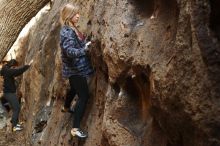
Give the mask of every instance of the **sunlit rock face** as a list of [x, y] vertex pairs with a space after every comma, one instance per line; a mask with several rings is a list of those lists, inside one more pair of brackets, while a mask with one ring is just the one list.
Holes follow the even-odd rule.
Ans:
[[72, 123], [72, 118], [70, 114], [60, 112], [69, 83], [61, 77], [61, 65], [59, 42], [59, 9], [66, 1], [57, 0], [50, 4], [52, 9], [48, 9], [31, 29], [24, 47], [23, 55], [24, 63], [34, 59], [32, 67], [22, 78], [20, 89], [23, 99], [22, 117], [26, 122], [26, 145], [73, 145], [96, 146], [215, 146], [220, 145], [219, 86], [220, 88], [219, 69], [219, 37], [218, 9], [217, 0], [205, 1], [170, 0], [166, 1], [160, 0], [145, 0], [97, 1], [72, 1], [82, 7], [79, 29], [92, 37], [93, 43], [90, 54], [92, 62], [96, 72], [91, 80], [90, 87], [91, 95], [82, 124], [82, 128], [88, 131], [89, 137], [85, 140], [78, 140], [69, 136]]

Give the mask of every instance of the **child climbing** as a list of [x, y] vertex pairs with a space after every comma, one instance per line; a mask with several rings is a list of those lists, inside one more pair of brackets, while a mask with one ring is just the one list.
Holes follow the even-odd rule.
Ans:
[[16, 88], [15, 77], [16, 77], [23, 74], [30, 66], [32, 64], [32, 60], [28, 65], [25, 65], [21, 67], [15, 67], [19, 64], [18, 63], [15, 59], [10, 60], [10, 61], [3, 65], [1, 72], [1, 74], [3, 77], [3, 95], [4, 99], [8, 101], [12, 109], [12, 113], [13, 112], [11, 121], [12, 123], [12, 131], [19, 131], [23, 129], [19, 122], [20, 105], [19, 101], [16, 95]]

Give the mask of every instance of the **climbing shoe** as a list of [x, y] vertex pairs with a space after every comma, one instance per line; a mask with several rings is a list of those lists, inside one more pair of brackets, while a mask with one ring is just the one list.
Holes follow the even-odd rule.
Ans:
[[18, 123], [16, 126], [20, 127], [24, 127], [22, 126], [23, 124], [23, 122]]
[[20, 126], [18, 126], [18, 124], [12, 128], [12, 130], [13, 132], [18, 131], [20, 131], [24, 129]]
[[74, 128], [71, 130], [71, 134], [74, 138], [76, 136], [80, 138], [86, 138], [87, 136], [87, 134], [83, 132], [83, 131], [78, 128]]
[[65, 112], [74, 113], [74, 109], [68, 108], [67, 108], [63, 106], [61, 110], [61, 112]]

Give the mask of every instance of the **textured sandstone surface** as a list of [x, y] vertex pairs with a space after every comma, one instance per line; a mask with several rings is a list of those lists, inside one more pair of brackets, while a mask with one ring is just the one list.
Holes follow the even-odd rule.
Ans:
[[32, 28], [21, 50], [22, 57], [26, 63], [33, 58], [34, 62], [30, 71], [25, 74], [21, 80], [20, 90], [24, 99], [22, 113], [22, 118], [26, 121], [25, 140], [26, 144], [49, 146], [60, 145], [101, 146], [220, 146], [220, 111], [220, 76], [220, 65], [219, 32], [220, 24], [217, 20], [220, 14], [217, 0], [208, 1], [202, 0], [146, 0], [112, 0], [108, 1], [102, 0], [92, 0], [84, 1], [80, 0], [72, 1], [82, 8], [80, 24], [80, 30], [91, 36], [94, 42], [90, 54], [96, 73], [92, 78], [90, 86], [91, 95], [85, 117], [81, 126], [88, 131], [89, 137], [85, 140], [78, 140], [70, 136], [72, 118], [70, 114], [64, 114], [60, 112], [68, 86], [68, 82], [61, 78], [61, 65], [59, 43], [59, 8], [67, 1], [55, 0], [50, 10], [45, 13]]

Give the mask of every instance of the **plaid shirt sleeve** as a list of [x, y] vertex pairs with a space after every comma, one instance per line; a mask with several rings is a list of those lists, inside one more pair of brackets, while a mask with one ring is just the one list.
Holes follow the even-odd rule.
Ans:
[[62, 46], [61, 46], [66, 52], [69, 57], [80, 57], [86, 55], [86, 53], [84, 47], [79, 48], [81, 47], [78, 45], [76, 35], [72, 29], [67, 27], [63, 27], [60, 33], [61, 38], [61, 42]]

